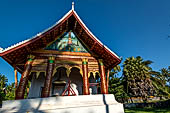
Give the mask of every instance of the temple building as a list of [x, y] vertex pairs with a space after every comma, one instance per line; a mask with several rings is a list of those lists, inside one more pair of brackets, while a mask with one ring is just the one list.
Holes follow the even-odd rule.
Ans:
[[[107, 74], [110, 70], [121, 62], [120, 58], [112, 51], [108, 48], [92, 34], [92, 33], [86, 26], [80, 18], [74, 9], [74, 5], [72, 5], [72, 9], [66, 14], [57, 22], [52, 26], [44, 31], [29, 39], [18, 43], [17, 44], [7, 48], [0, 51], [0, 56], [14, 68], [15, 72], [16, 99], [24, 99], [24, 96], [28, 82], [32, 83], [31, 84], [28, 95], [28, 99], [36, 98], [53, 97], [57, 96], [74, 95], [85, 95], [106, 94], [108, 93]], [[17, 72], [22, 74], [20, 81], [18, 82]]]

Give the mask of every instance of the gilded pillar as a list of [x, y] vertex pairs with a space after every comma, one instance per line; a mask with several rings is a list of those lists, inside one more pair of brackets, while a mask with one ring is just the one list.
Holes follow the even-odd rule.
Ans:
[[42, 95], [40, 96], [45, 97], [49, 97], [50, 95], [51, 83], [52, 85], [51, 81], [52, 83], [52, 76], [54, 67], [54, 63], [55, 57], [52, 57], [52, 56], [48, 58], [48, 62], [47, 66], [46, 75], [44, 86], [43, 90], [42, 91]]
[[89, 87], [88, 74], [88, 59], [82, 59], [82, 64], [83, 78], [83, 94], [85, 95], [89, 95], [90, 94]]
[[26, 63], [24, 69], [24, 73], [23, 71], [19, 84], [19, 86], [18, 86], [16, 91], [16, 95], [15, 99], [24, 99], [24, 97], [26, 86], [28, 82], [29, 74], [32, 68], [32, 65], [34, 57], [33, 55], [29, 55], [28, 58], [27, 62]]
[[103, 65], [103, 60], [101, 59], [99, 59], [99, 68], [100, 72], [101, 84], [101, 93], [103, 94], [107, 94], [108, 93], [106, 83], [105, 70], [104, 63]]

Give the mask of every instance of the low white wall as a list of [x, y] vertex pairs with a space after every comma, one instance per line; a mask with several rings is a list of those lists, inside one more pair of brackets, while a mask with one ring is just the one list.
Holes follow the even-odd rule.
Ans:
[[4, 101], [1, 109], [0, 110], [1, 113], [17, 112], [21, 113], [26, 112], [32, 113], [32, 112], [51, 113], [77, 113], [75, 112], [82, 113], [124, 113], [123, 104], [118, 103], [114, 98], [114, 95], [110, 94], [105, 94], [107, 95], [90, 95], [72, 96], [66, 96], [52, 97], [46, 98], [28, 99], [18, 100], [8, 101]]

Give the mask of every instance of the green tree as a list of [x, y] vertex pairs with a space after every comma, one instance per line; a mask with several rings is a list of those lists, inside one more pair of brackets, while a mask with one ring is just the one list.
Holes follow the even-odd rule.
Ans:
[[5, 92], [6, 96], [5, 94], [5, 100], [14, 100], [15, 98], [15, 83], [11, 83], [13, 84], [8, 84], [6, 87]]
[[108, 92], [112, 94], [114, 94], [116, 100], [123, 103], [126, 101], [127, 95], [124, 89], [124, 87], [123, 82], [121, 76], [119, 79], [118, 74], [121, 70], [120, 66], [118, 65], [116, 66], [110, 71], [109, 76], [109, 87]]
[[5, 75], [0, 74], [0, 104], [2, 104], [2, 101], [5, 100], [5, 89], [7, 85], [8, 80], [5, 76]]
[[114, 77], [112, 78], [116, 78], [116, 77], [121, 70], [121, 69], [119, 65], [116, 66], [111, 70], [109, 74], [111, 78]]
[[122, 79], [120, 78], [116, 78], [118, 77], [114, 78], [112, 77], [109, 82], [109, 91], [108, 89], [109, 93], [114, 94], [116, 100], [122, 103], [124, 103], [128, 97], [127, 93], [125, 91]]
[[0, 104], [2, 104], [2, 101], [5, 100], [13, 100], [15, 97], [15, 83], [10, 84], [6, 84], [8, 83], [8, 80], [6, 76], [1, 74], [0, 75]]
[[165, 96], [163, 97], [168, 96], [170, 96], [169, 88], [169, 84], [167, 83], [169, 83], [170, 75], [170, 69], [168, 68], [162, 68], [161, 70], [157, 72], [158, 71], [152, 71], [150, 72], [152, 76], [151, 77], [152, 82], [153, 80], [153, 84], [156, 89], [158, 97], [159, 96]]
[[123, 72], [124, 86], [127, 94], [131, 97], [145, 97], [149, 96], [154, 95], [154, 88], [152, 82], [150, 78], [150, 71], [152, 70], [150, 66], [149, 65], [153, 62], [149, 60], [144, 61], [140, 56], [135, 57], [130, 57], [125, 60], [123, 64]]

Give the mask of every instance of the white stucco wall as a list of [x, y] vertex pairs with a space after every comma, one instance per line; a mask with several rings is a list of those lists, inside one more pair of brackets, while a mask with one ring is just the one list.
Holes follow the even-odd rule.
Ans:
[[31, 83], [31, 86], [29, 91], [28, 98], [36, 98], [41, 97], [41, 87], [45, 86], [44, 85], [45, 78], [44, 74], [40, 74], [38, 78], [37, 79], [35, 75], [33, 75]]
[[[50, 96], [57, 95], [62, 95], [62, 94], [67, 87], [68, 85], [68, 81], [70, 80], [72, 84], [75, 84], [76, 85], [76, 89], [75, 87], [73, 88], [75, 93], [78, 95], [82, 95], [83, 93], [83, 80], [82, 76], [78, 70], [77, 69], [73, 69], [70, 74], [69, 77], [67, 76], [66, 72], [64, 72], [60, 75], [62, 75], [60, 78], [58, 73], [54, 74], [53, 78], [52, 79], [52, 83], [55, 81], [61, 80], [59, 81], [65, 81], [66, 83], [65, 87], [63, 86], [55, 86], [55, 88], [53, 84], [51, 86], [51, 91]], [[31, 83], [30, 92], [29, 90], [28, 98], [36, 98], [41, 97], [41, 91], [43, 86], [44, 88], [45, 77], [44, 73], [40, 73], [39, 77], [37, 79], [35, 75], [33, 75]], [[92, 94], [97, 94], [97, 88], [98, 87], [94, 86], [89, 87], [92, 89]], [[89, 81], [91, 83], [95, 83], [95, 79], [94, 78], [90, 78]]]

